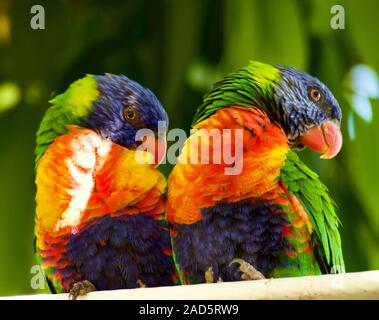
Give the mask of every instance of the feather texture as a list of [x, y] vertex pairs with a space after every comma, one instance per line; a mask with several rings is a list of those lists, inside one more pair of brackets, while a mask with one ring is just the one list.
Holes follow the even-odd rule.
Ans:
[[[37, 172], [36, 219], [37, 254], [47, 276], [53, 284], [57, 291], [67, 291], [72, 283], [83, 279], [92, 280], [97, 288], [123, 288], [123, 281], [134, 282], [139, 279], [153, 285], [162, 285], [170, 283], [174, 271], [170, 268], [171, 262], [168, 233], [164, 218], [164, 194], [166, 186], [165, 178], [150, 165], [142, 165], [136, 162], [135, 153], [100, 137], [94, 131], [69, 125], [69, 132], [58, 137], [48, 148], [40, 160]], [[161, 270], [162, 282], [147, 281], [150, 274], [155, 272], [144, 273], [137, 270], [122, 281], [122, 274], [114, 275], [113, 280], [116, 284], [107, 286], [103, 284], [104, 278], [97, 280], [96, 270], [85, 262], [92, 260], [100, 269], [107, 260], [120, 256], [133, 254], [133, 250], [143, 250], [143, 243], [151, 248], [144, 251], [146, 263], [158, 266], [162, 264], [166, 266], [166, 270]], [[145, 152], [145, 157], [153, 157], [150, 153]], [[106, 255], [102, 254], [100, 248], [104, 248]], [[113, 267], [108, 267], [108, 272], [112, 271]], [[159, 273], [156, 269], [157, 277], [159, 280]]]
[[[216, 282], [220, 276], [224, 282], [239, 280], [241, 275], [230, 263], [233, 258], [241, 258], [254, 266], [267, 277], [279, 277], [320, 274], [345, 271], [338, 228], [339, 224], [334, 205], [325, 186], [321, 183], [317, 175], [304, 165], [291, 149], [298, 141], [297, 134], [313, 125], [318, 126], [325, 119], [339, 123], [341, 116], [340, 109], [333, 96], [321, 82], [307, 74], [288, 67], [269, 65], [253, 61], [246, 67], [233, 72], [215, 84], [211, 92], [206, 95], [193, 120], [193, 128], [200, 129], [188, 138], [168, 181], [167, 216], [170, 223], [174, 258], [182, 283], [197, 283], [205, 281], [205, 272], [211, 268]], [[239, 175], [225, 175], [226, 163], [193, 164], [189, 160], [195, 151], [191, 140], [206, 137], [203, 130], [243, 130], [243, 156], [236, 159], [234, 165], [240, 161], [243, 169]], [[310, 101], [307, 90], [314, 85], [325, 91], [325, 105], [320, 106]], [[212, 154], [210, 158], [223, 151], [218, 147], [225, 138], [221, 132], [220, 137], [204, 143]], [[232, 151], [236, 147], [232, 142]], [[319, 115], [313, 119], [312, 115]]]
[[327, 267], [327, 273], [332, 271], [336, 273], [345, 272], [345, 268], [341, 245], [341, 241], [338, 229], [340, 223], [335, 210], [335, 205], [329, 196], [328, 190], [320, 181], [317, 174], [308, 168], [298, 157], [294, 152], [288, 152], [286, 161], [281, 171], [280, 177], [288, 189], [289, 192], [298, 198], [312, 223], [312, 228], [314, 231], [314, 244], [319, 258], [321, 259], [320, 264]]

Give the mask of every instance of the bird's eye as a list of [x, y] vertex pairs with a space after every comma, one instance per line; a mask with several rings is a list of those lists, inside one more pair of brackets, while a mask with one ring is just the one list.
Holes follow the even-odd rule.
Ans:
[[316, 88], [312, 88], [309, 93], [310, 97], [313, 101], [318, 102], [320, 101], [322, 96], [320, 90]]
[[130, 120], [134, 120], [136, 117], [136, 112], [134, 108], [132, 107], [127, 107], [124, 112], [126, 119]]
[[126, 105], [123, 112], [124, 113], [124, 117], [127, 122], [137, 128], [142, 128], [146, 127], [146, 125], [141, 117], [141, 114], [140, 114], [138, 109], [136, 105], [130, 104], [132, 105]]

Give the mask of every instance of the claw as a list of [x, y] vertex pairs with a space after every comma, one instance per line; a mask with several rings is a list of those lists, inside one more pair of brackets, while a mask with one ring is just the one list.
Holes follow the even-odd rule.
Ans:
[[69, 300], [76, 300], [78, 296], [82, 295], [86, 295], [88, 293], [96, 290], [95, 286], [89, 281], [88, 280], [84, 280], [79, 282], [73, 284], [73, 285], [69, 292]]
[[242, 272], [241, 279], [244, 280], [260, 280], [265, 279], [264, 275], [253, 267], [253, 266], [242, 259], [238, 258], [234, 258], [229, 265], [230, 266], [235, 263], [237, 263], [241, 266], [239, 266], [239, 271]]

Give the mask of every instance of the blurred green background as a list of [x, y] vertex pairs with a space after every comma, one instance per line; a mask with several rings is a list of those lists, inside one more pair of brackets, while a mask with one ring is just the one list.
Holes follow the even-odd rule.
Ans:
[[[341, 154], [332, 161], [321, 161], [315, 153], [304, 151], [301, 156], [322, 178], [339, 206], [339, 214], [343, 225], [342, 232], [344, 252], [348, 271], [379, 269], [379, 207], [378, 203], [379, 159], [379, 104], [377, 100], [379, 81], [372, 69], [379, 70], [378, 16], [379, 0], [346, 1], [307, 0], [228, 0], [102, 1], [98, 0], [38, 1], [45, 8], [46, 30], [32, 30], [30, 26], [32, 1], [19, 0], [14, 1], [0, 1], [0, 264], [0, 295], [26, 294], [31, 292], [31, 268], [35, 263], [33, 252], [34, 204], [34, 143], [36, 130], [51, 97], [85, 74], [122, 73], [152, 89], [169, 112], [171, 128], [178, 127], [188, 130], [195, 110], [212, 83], [234, 68], [246, 65], [251, 59], [294, 66], [317, 76], [330, 87], [340, 102], [344, 115], [343, 123], [344, 145]], [[331, 6], [340, 3], [345, 9], [345, 30], [333, 30], [330, 26]], [[352, 76], [351, 68], [357, 64], [365, 64]], [[166, 165], [161, 168], [167, 175], [172, 166]]]

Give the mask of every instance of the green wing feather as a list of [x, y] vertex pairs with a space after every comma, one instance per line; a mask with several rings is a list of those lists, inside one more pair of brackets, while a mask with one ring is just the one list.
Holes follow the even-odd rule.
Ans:
[[338, 229], [340, 223], [335, 210], [335, 204], [329, 196], [327, 187], [319, 180], [318, 175], [308, 168], [298, 157], [296, 153], [290, 151], [287, 155], [286, 161], [281, 171], [281, 178], [290, 193], [296, 196], [307, 212], [313, 228], [313, 233], [312, 238], [315, 255], [319, 261], [321, 269], [327, 273], [333, 272], [338, 273], [345, 272], [345, 266], [342, 251], [340, 235]]

